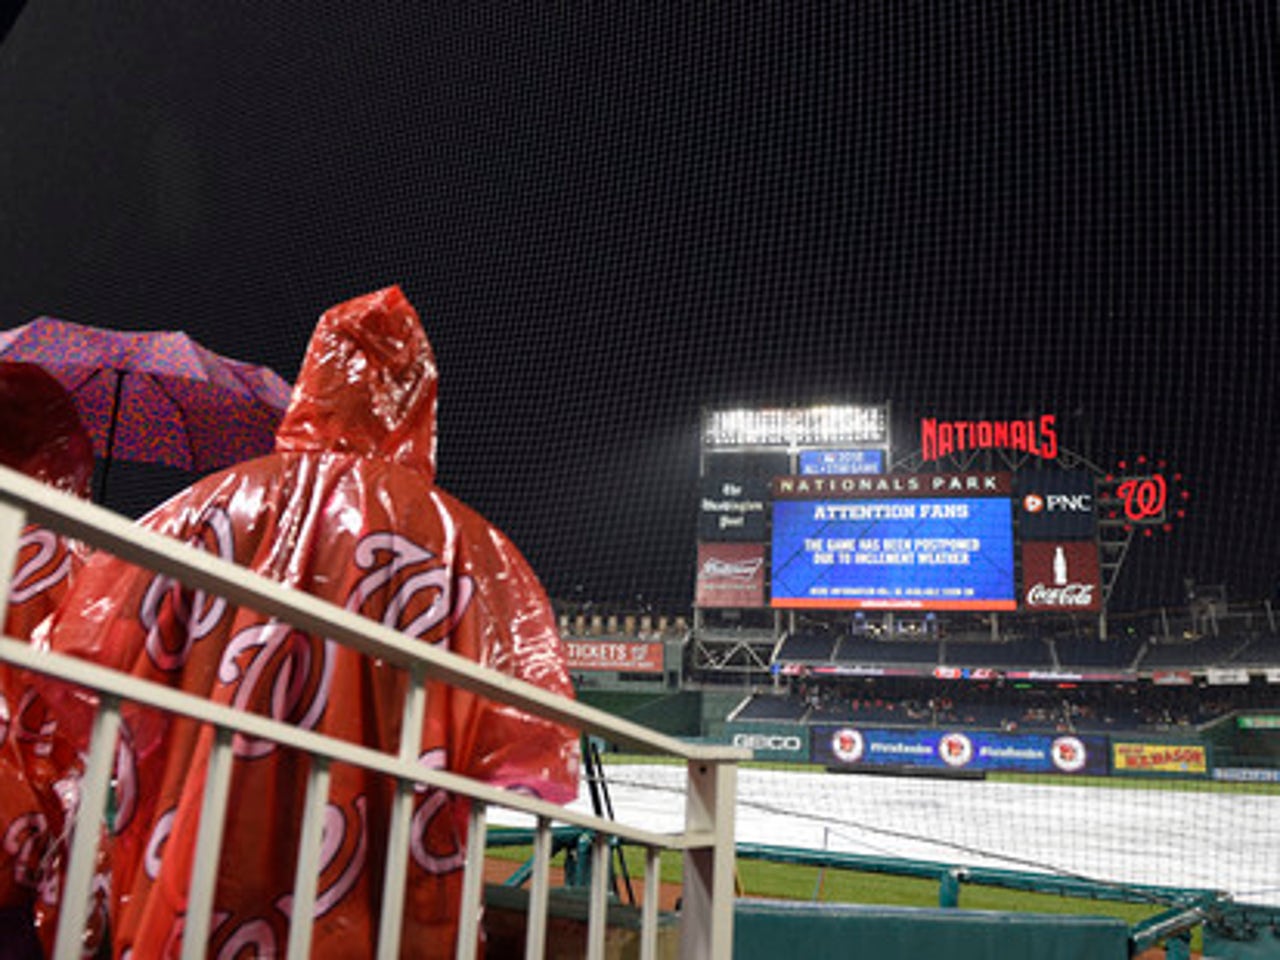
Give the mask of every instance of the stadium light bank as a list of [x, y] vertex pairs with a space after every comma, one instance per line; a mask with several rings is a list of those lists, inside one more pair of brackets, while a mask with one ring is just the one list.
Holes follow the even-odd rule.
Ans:
[[757, 447], [795, 449], [800, 447], [819, 448], [849, 445], [887, 447], [889, 442], [889, 418], [887, 405], [821, 405], [798, 408], [742, 408], [704, 411], [703, 443], [706, 448], [730, 448]]

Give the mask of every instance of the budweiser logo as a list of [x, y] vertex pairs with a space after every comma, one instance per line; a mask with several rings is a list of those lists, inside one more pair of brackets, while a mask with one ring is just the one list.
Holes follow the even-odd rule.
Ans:
[[759, 558], [739, 561], [728, 561], [711, 557], [703, 563], [700, 573], [700, 579], [716, 579], [750, 581], [753, 579], [763, 564], [763, 559]]
[[1050, 587], [1038, 582], [1027, 591], [1026, 601], [1029, 606], [1086, 607], [1093, 603], [1094, 584], [1070, 583], [1063, 586]]

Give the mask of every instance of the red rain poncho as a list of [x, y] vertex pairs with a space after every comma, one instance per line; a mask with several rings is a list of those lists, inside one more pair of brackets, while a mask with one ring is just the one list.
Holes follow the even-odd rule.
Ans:
[[[572, 691], [550, 603], [526, 561], [499, 529], [434, 485], [436, 372], [429, 345], [411, 303], [394, 287], [335, 306], [323, 315], [313, 336], [273, 453], [205, 478], [152, 512], [143, 524], [504, 673], [571, 697]], [[396, 752], [405, 680], [402, 672], [100, 554], [86, 566], [49, 632], [51, 648], [331, 735]], [[147, 958], [177, 956], [211, 736], [197, 724], [126, 711], [112, 852], [112, 937], [116, 955]], [[277, 956], [285, 949], [307, 759], [270, 743], [237, 737], [229, 808], [218, 873], [209, 957]], [[578, 751], [576, 733], [460, 690], [429, 682], [420, 761], [564, 803], [577, 795]], [[340, 763], [332, 768], [313, 947], [316, 957], [368, 957], [374, 950], [392, 784]], [[465, 836], [465, 806], [434, 789], [417, 795], [401, 955], [417, 957], [453, 956]]]
[[[56, 735], [53, 723], [29, 675], [0, 664], [0, 912], [0, 939], [13, 942], [34, 937], [31, 910], [51, 911], [56, 893], [55, 849], [51, 842], [60, 836], [64, 825], [64, 793], [54, 786], [74, 761], [74, 751]], [[0, 463], [66, 492], [87, 497], [93, 469], [92, 443], [78, 416], [72, 399], [54, 378], [33, 364], [0, 361]], [[36, 525], [28, 525], [20, 536], [17, 559], [9, 585], [8, 606], [3, 625], [5, 636], [26, 640], [61, 600], [84, 557], [81, 548]]]

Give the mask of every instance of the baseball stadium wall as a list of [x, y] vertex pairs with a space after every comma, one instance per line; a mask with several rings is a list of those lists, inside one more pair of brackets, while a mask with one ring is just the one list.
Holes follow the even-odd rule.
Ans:
[[836, 723], [789, 723], [777, 721], [728, 721], [709, 731], [712, 740], [752, 750], [755, 760], [820, 765], [834, 771], [898, 773], [967, 777], [1003, 772], [1072, 776], [1119, 776], [1162, 779], [1210, 779], [1235, 782], [1280, 782], [1280, 728], [1256, 728], [1270, 719], [1231, 716], [1203, 730], [1170, 734], [1140, 731], [1106, 733], [1009, 732], [959, 727], [918, 728]]

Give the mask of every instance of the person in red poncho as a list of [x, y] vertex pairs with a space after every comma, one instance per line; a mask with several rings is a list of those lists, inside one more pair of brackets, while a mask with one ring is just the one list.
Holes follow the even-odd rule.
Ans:
[[[318, 321], [272, 454], [204, 478], [156, 509], [141, 523], [417, 638], [566, 696], [573, 694], [551, 606], [531, 568], [503, 533], [434, 484], [436, 367], [416, 312], [398, 288], [392, 287], [332, 307]], [[395, 752], [406, 681], [403, 672], [103, 555], [85, 566], [48, 632], [50, 648], [330, 735]], [[210, 735], [192, 722], [126, 709], [113, 829], [111, 938], [115, 956], [151, 959], [178, 955]], [[237, 737], [229, 808], [221, 852], [208, 957], [283, 956], [307, 759], [268, 742]], [[577, 796], [579, 747], [575, 732], [460, 690], [429, 682], [420, 761], [564, 803]], [[392, 784], [346, 765], [333, 766], [312, 951], [314, 956], [347, 958], [373, 955]], [[459, 800], [430, 789], [416, 796], [401, 953], [413, 957], [453, 956], [465, 839], [465, 808]], [[60, 709], [75, 714], [73, 694], [64, 694]]]
[[[30, 676], [0, 664], [0, 960], [43, 955], [35, 933], [35, 913], [50, 914], [56, 893], [55, 842], [63, 830], [66, 794], [54, 786], [74, 761], [75, 751], [59, 737]], [[33, 364], [0, 360], [0, 463], [66, 492], [87, 498], [93, 471], [92, 441], [80, 420], [71, 397], [53, 377]], [[8, 589], [8, 604], [3, 626], [7, 637], [27, 640], [58, 604], [83, 560], [83, 551], [76, 545], [32, 523], [20, 535], [17, 560]]]

